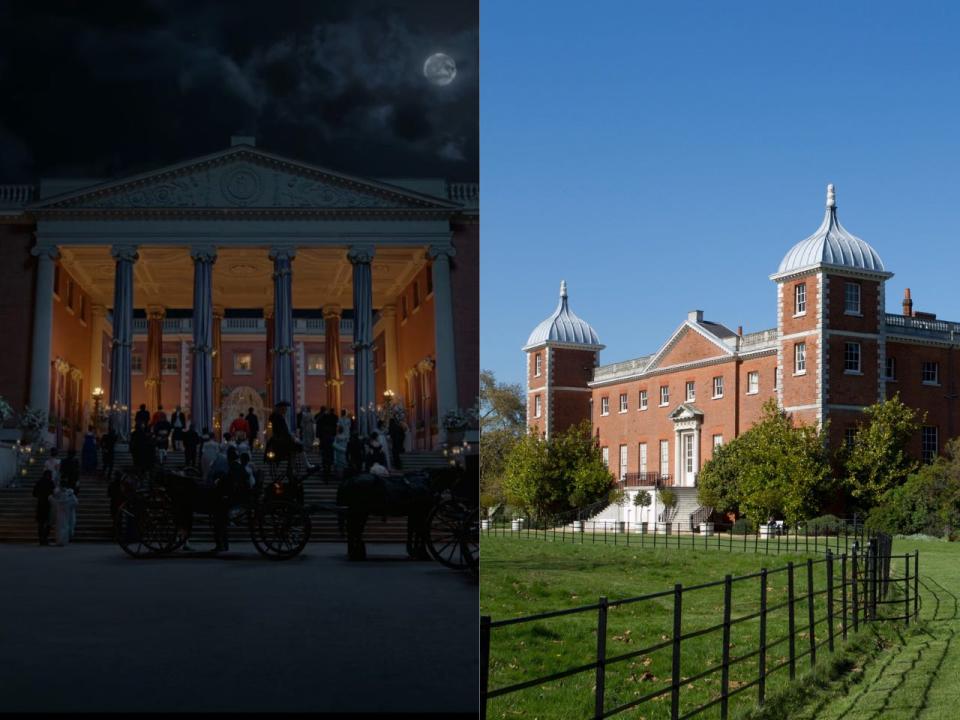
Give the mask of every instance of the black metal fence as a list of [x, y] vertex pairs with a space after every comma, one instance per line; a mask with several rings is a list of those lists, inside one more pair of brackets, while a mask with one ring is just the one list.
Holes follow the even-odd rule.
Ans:
[[697, 532], [678, 532], [671, 526], [667, 531], [665, 523], [652, 523], [642, 532], [625, 524], [612, 521], [583, 521], [566, 519], [564, 523], [549, 521], [530, 524], [523, 520], [481, 520], [481, 535], [537, 539], [585, 544], [596, 543], [620, 544], [628, 546], [702, 549], [733, 550], [766, 554], [821, 554], [829, 551], [835, 555], [849, 554], [855, 542], [863, 549], [877, 534], [867, 530], [859, 517], [827, 523], [820, 521], [803, 521], [790, 525], [767, 524], [754, 531], [748, 530], [745, 523], [709, 523], [709, 527]]
[[[768, 676], [785, 668], [793, 681], [799, 663], [807, 657], [810, 667], [816, 666], [819, 650], [825, 646], [832, 654], [838, 642], [846, 642], [849, 632], [857, 633], [866, 622], [886, 620], [916, 621], [919, 612], [918, 553], [893, 555], [890, 537], [883, 535], [872, 538], [865, 547], [856, 543], [839, 557], [827, 548], [824, 558], [807, 560], [802, 566], [789, 562], [784, 566], [688, 587], [678, 583], [670, 590], [614, 601], [601, 596], [597, 604], [495, 621], [488, 616], [481, 616], [481, 717], [486, 719], [489, 701], [579, 674], [594, 674], [593, 718], [606, 718], [669, 696], [669, 717], [673, 720], [689, 718], [716, 707], [722, 720], [728, 718], [730, 699], [755, 687], [757, 703], [764, 704]], [[490, 688], [491, 649], [499, 629], [585, 613], [596, 613], [596, 659], [543, 676], [523, 680], [498, 687]], [[607, 649], [609, 611], [637, 603], [652, 603], [672, 596], [673, 615], [672, 632], [638, 650], [611, 655]], [[610, 667], [666, 649], [672, 653], [669, 683], [609, 708], [607, 683]], [[708, 627], [684, 631], [684, 598], [723, 587], [722, 621]], [[714, 635], [722, 653], [720, 664], [681, 673], [685, 642]], [[694, 707], [681, 709], [684, 690], [716, 673], [720, 674], [720, 692]], [[738, 656], [731, 655], [731, 628], [754, 620], [759, 622], [756, 648], [737, 648]], [[734, 591], [757, 581], [758, 609], [735, 616], [731, 599]], [[768, 603], [768, 582], [781, 573], [786, 575], [785, 601], [773, 604]], [[751, 660], [757, 663], [752, 680], [731, 684], [731, 668]], [[786, 613], [786, 631], [777, 638], [768, 637], [768, 620], [777, 612], [777, 624], [783, 626], [782, 613]], [[772, 662], [771, 649], [787, 644], [787, 655], [779, 662]], [[825, 578], [818, 589], [814, 579], [818, 566], [825, 568]], [[826, 596], [818, 618], [817, 599]], [[902, 574], [891, 575], [891, 568], [902, 567]], [[511, 653], [519, 652], [517, 647], [509, 647]], [[798, 578], [804, 583], [798, 590]]]

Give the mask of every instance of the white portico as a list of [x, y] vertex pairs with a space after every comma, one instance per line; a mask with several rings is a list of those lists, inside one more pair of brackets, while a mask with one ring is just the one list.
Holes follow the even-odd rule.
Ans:
[[696, 480], [700, 463], [699, 455], [701, 428], [703, 420], [703, 412], [691, 403], [682, 403], [669, 415], [674, 427], [674, 438], [676, 478], [676, 485], [684, 487], [692, 487], [696, 485]]
[[[431, 341], [418, 362], [431, 362], [437, 415], [458, 407], [457, 370], [450, 263], [456, 252], [452, 222], [471, 204], [476, 207], [476, 186], [452, 186], [437, 180], [382, 181], [350, 176], [255, 149], [252, 138], [235, 138], [229, 149], [139, 175], [50, 194], [23, 209], [36, 221], [34, 254], [38, 261], [29, 394], [30, 406], [46, 408], [51, 397], [52, 327], [55, 267], [58, 263], [80, 282], [93, 304], [92, 325], [110, 330], [109, 363], [95, 344], [89, 349], [90, 365], [110, 365], [109, 395], [104, 400], [116, 409], [116, 428], [124, 434], [130, 429], [131, 365], [134, 308], [148, 309], [148, 330], [157, 346], [166, 309], [192, 309], [190, 354], [183, 365], [190, 367], [190, 410], [197, 425], [214, 425], [217, 347], [223, 307], [263, 308], [268, 328], [271, 398], [296, 404], [295, 373], [303, 369], [294, 340], [294, 307], [323, 311], [329, 337], [339, 331], [341, 308], [352, 308], [356, 411], [362, 434], [370, 431], [377, 399], [374, 388], [375, 330], [385, 338], [385, 375], [398, 384], [408, 368], [397, 366], [398, 346], [405, 342], [403, 325], [395, 320], [401, 293], [422, 268], [428, 267], [434, 310]], [[326, 360], [328, 397], [338, 397], [339, 343], [332, 342]], [[159, 360], [147, 362], [160, 383]], [[402, 399], [404, 388], [389, 386]]]

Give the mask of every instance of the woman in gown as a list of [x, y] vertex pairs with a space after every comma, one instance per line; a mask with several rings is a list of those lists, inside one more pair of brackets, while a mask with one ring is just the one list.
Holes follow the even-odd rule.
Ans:
[[93, 426], [89, 426], [84, 438], [81, 455], [81, 466], [84, 474], [91, 474], [96, 472], [98, 459], [97, 456], [97, 444]]

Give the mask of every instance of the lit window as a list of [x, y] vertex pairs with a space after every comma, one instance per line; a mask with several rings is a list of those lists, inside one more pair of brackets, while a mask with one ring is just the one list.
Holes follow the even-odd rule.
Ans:
[[619, 395], [619, 412], [622, 413], [626, 412], [628, 408], [627, 394], [625, 393]]
[[412, 285], [413, 297], [413, 309], [415, 310], [419, 308], [420, 304], [419, 283], [415, 279]]
[[895, 358], [889, 356], [885, 358], [886, 368], [886, 379], [891, 380], [896, 380], [896, 365]]
[[716, 434], [712, 436], [713, 438], [713, 446], [715, 450], [717, 448], [723, 445], [723, 436], [720, 434]]
[[803, 314], [806, 310], [806, 287], [805, 283], [800, 283], [795, 286], [795, 314]]
[[639, 455], [639, 473], [647, 473], [647, 443], [640, 443], [638, 455]]
[[233, 354], [234, 364], [234, 374], [252, 374], [253, 369], [252, 364], [252, 354], [248, 352], [236, 352]]
[[535, 356], [535, 376], [540, 377], [542, 373], [542, 354], [538, 352]]
[[922, 382], [926, 384], [939, 384], [939, 366], [938, 362], [923, 362], [922, 371]]
[[669, 402], [669, 386], [660, 386], [660, 406], [666, 406]]
[[131, 371], [134, 373], [143, 373], [143, 355], [135, 354], [131, 356]]
[[747, 394], [757, 394], [759, 391], [759, 371], [750, 371], [747, 376]]
[[794, 347], [794, 373], [805, 373], [805, 343], [796, 343]]
[[853, 282], [845, 282], [845, 313], [860, 314], [861, 310], [861, 288], [859, 283]]
[[164, 354], [161, 359], [162, 373], [167, 374], [174, 375], [178, 374], [179, 368], [179, 357], [175, 354]]
[[601, 415], [604, 416], [609, 415], [609, 397], [601, 397]]
[[355, 357], [353, 354], [349, 354], [344, 357], [345, 362], [346, 372], [353, 373], [355, 372]]
[[648, 406], [648, 397], [647, 390], [639, 390], [639, 410], [646, 410]]
[[325, 373], [325, 356], [321, 353], [311, 353], [307, 355], [307, 374], [312, 375], [320, 375]]
[[686, 381], [686, 400], [691, 401], [695, 400], [695, 381]]
[[534, 416], [538, 418], [541, 417], [542, 408], [541, 403], [541, 396], [537, 394], [534, 398]]
[[602, 447], [602, 460], [605, 467], [609, 467], [609, 447]]
[[845, 372], [859, 373], [861, 365], [860, 358], [860, 344], [855, 342], [845, 342], [844, 359], [844, 366]]
[[922, 458], [923, 462], [932, 462], [938, 452], [938, 428], [935, 426], [924, 426], [922, 429]]
[[713, 398], [717, 399], [723, 397], [724, 389], [722, 376], [718, 376], [713, 378]]

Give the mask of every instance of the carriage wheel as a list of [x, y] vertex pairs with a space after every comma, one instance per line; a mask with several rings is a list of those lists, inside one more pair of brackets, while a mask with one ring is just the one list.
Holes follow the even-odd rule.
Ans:
[[148, 494], [139, 493], [122, 504], [119, 509], [115, 527], [116, 538], [122, 549], [133, 557], [142, 557], [148, 554], [171, 553], [184, 542], [178, 535], [173, 503], [169, 496], [163, 491], [155, 491]]
[[468, 569], [474, 576], [478, 576], [479, 572], [479, 508], [476, 508], [470, 512], [468, 517], [465, 521], [464, 531], [461, 538], [461, 551], [466, 563]]
[[458, 500], [448, 499], [440, 502], [431, 511], [427, 520], [428, 533], [427, 540], [427, 549], [429, 553], [435, 560], [448, 567], [456, 569], [462, 569], [466, 567], [467, 563], [462, 550], [463, 522], [468, 513], [468, 509]]
[[265, 503], [251, 513], [250, 522], [251, 539], [259, 552], [272, 559], [290, 559], [302, 552], [310, 538], [312, 526], [309, 514], [300, 506], [293, 502], [285, 500], [273, 500]]

